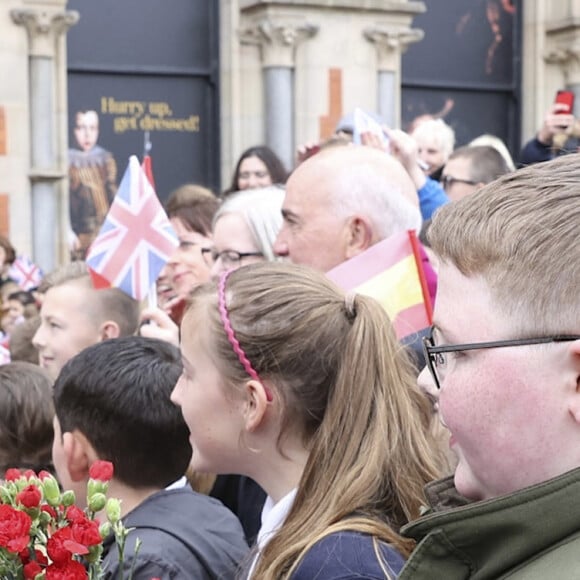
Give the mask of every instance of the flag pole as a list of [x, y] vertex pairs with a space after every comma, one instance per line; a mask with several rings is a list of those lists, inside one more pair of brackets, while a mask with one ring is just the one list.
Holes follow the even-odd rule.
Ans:
[[144, 147], [143, 158], [147, 157], [149, 154], [152, 148], [152, 144], [150, 138], [150, 132], [145, 130], [144, 135]]
[[433, 320], [433, 311], [425, 273], [423, 268], [423, 264], [419, 242], [415, 230], [408, 230], [408, 234], [418, 272], [426, 313], [429, 324], [432, 324]]
[[154, 282], [151, 287], [148, 294], [148, 307], [151, 309], [156, 309], [158, 306], [157, 296], [156, 283]]

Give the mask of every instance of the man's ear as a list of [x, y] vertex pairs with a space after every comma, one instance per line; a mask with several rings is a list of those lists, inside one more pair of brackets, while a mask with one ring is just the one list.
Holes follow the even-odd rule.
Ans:
[[580, 426], [580, 339], [570, 343], [569, 350], [572, 357], [572, 361], [573, 367], [572, 372], [575, 373], [571, 376], [575, 382], [575, 395], [573, 396], [569, 405], [569, 409], [570, 413], [578, 425]]
[[71, 432], [66, 432], [62, 435], [63, 439], [63, 450], [65, 455], [67, 468], [70, 477], [72, 481], [82, 481], [88, 478], [90, 465], [98, 458], [92, 446], [84, 434], [75, 429]]
[[100, 340], [103, 341], [108, 339], [117, 338], [120, 336], [120, 330], [119, 326], [117, 322], [111, 320], [107, 320], [101, 324], [99, 330]]
[[[244, 386], [244, 425], [247, 432], [255, 432], [258, 428], [264, 424], [266, 413], [269, 405], [267, 388], [260, 382], [252, 379], [246, 382]], [[272, 392], [271, 388], [268, 387], [268, 392]]]
[[370, 220], [364, 216], [355, 215], [350, 218], [349, 219], [346, 225], [347, 230], [346, 233], [347, 237], [346, 250], [346, 258], [349, 259], [363, 252], [371, 246], [373, 242], [373, 229]]

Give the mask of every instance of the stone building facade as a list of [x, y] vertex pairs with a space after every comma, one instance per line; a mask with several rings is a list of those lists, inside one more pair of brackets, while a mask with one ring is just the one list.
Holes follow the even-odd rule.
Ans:
[[[226, 184], [233, 166], [243, 148], [264, 141], [272, 145], [290, 166], [296, 145], [328, 135], [341, 115], [356, 106], [379, 112], [390, 125], [396, 126], [400, 123], [401, 89], [401, 55], [413, 43], [421, 41], [423, 31], [414, 26], [414, 19], [426, 9], [424, 2], [414, 0], [219, 0], [221, 175]], [[76, 23], [78, 15], [67, 8], [67, 0], [2, 0], [0, 10], [0, 232], [7, 234], [20, 251], [32, 254], [42, 267], [49, 270], [67, 258], [68, 207], [67, 196], [67, 81], [66, 38], [68, 29]], [[526, 0], [522, 15], [521, 140], [530, 139], [541, 123], [544, 112], [558, 88], [569, 87], [580, 95], [580, 2], [550, 2], [546, 0]]]

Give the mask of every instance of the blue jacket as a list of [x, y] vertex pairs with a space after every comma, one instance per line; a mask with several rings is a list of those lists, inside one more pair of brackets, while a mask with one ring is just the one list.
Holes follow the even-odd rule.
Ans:
[[[357, 532], [345, 531], [330, 534], [315, 544], [305, 555], [292, 575], [290, 580], [361, 580], [365, 579], [374, 580], [385, 580], [385, 575], [378, 561], [371, 536]], [[391, 573], [391, 578], [395, 578], [404, 565], [404, 558], [392, 547], [379, 541], [379, 548], [385, 568]]]
[[448, 197], [440, 183], [430, 178], [427, 178], [426, 182], [422, 188], [418, 190], [418, 194], [420, 205], [421, 214], [424, 221], [431, 219], [436, 209], [450, 201]]

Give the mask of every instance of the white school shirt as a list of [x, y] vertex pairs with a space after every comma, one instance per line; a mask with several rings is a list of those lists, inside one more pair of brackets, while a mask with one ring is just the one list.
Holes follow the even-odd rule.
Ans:
[[271, 539], [278, 531], [283, 524], [293, 504], [297, 491], [296, 487], [276, 503], [273, 500], [270, 496], [267, 497], [261, 515], [261, 527], [258, 534], [256, 543], [257, 547], [257, 551], [248, 574], [247, 579], [249, 580], [252, 576], [261, 552]]

